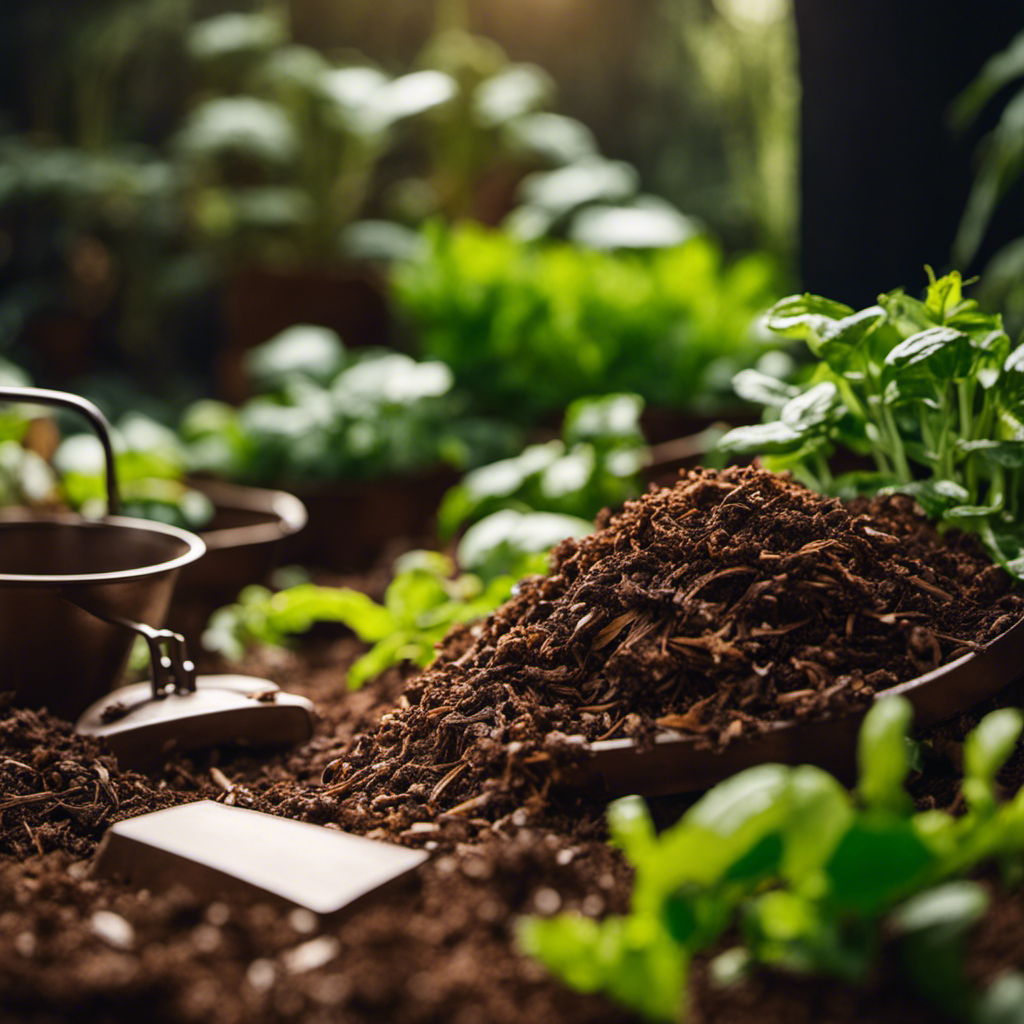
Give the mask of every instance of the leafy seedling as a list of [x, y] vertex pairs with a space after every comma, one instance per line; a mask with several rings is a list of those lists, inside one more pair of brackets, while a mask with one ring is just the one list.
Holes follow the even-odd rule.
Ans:
[[965, 790], [970, 812], [958, 818], [941, 811], [915, 812], [902, 786], [911, 763], [908, 733], [912, 709], [903, 697], [880, 699], [865, 718], [860, 739], [860, 778], [854, 794], [821, 769], [767, 764], [746, 770], [712, 789], [671, 826], [658, 834], [642, 800], [629, 796], [609, 808], [610, 836], [636, 871], [629, 913], [599, 921], [573, 914], [520, 920], [517, 931], [519, 946], [568, 984], [584, 992], [602, 992], [650, 1020], [679, 1021], [686, 1015], [688, 965], [696, 954], [709, 952], [727, 933], [739, 936], [740, 945], [721, 954], [712, 962], [711, 977], [722, 984], [735, 983], [757, 968], [827, 976], [862, 985], [895, 941], [904, 981], [951, 1019], [976, 1024], [1019, 1021], [1021, 976], [1008, 974], [983, 990], [976, 989], [965, 968], [966, 939], [988, 906], [984, 889], [962, 877], [990, 861], [1019, 869], [1024, 862], [1024, 796], [1000, 803], [993, 787], [996, 773], [1015, 748], [1024, 719], [1016, 710], [1000, 710], [983, 719], [965, 742]]
[[[939, 279], [929, 272], [929, 287], [922, 301], [899, 290], [880, 296], [876, 306], [857, 312], [841, 304], [808, 293], [783, 299], [768, 312], [767, 326], [784, 337], [804, 340], [816, 361], [802, 388], [751, 370], [735, 377], [737, 393], [766, 407], [766, 422], [729, 431], [718, 444], [726, 453], [761, 457], [768, 469], [790, 469], [816, 490], [841, 496], [897, 492], [911, 495], [942, 528], [953, 526], [979, 534], [994, 559], [1016, 575], [1024, 575], [1024, 534], [1019, 523], [1024, 473], [1024, 347], [1013, 347], [998, 315], [986, 313], [963, 295], [963, 282], [956, 271]], [[829, 460], [841, 448], [874, 464], [873, 468], [833, 477]]]

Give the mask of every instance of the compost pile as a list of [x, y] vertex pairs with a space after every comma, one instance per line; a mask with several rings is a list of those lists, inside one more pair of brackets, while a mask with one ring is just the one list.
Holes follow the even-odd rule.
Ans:
[[519, 593], [482, 625], [450, 634], [437, 664], [409, 686], [398, 707], [326, 769], [324, 799], [337, 802], [337, 821], [359, 832], [382, 826], [392, 833], [445, 816], [497, 821], [546, 803], [551, 780], [582, 742], [629, 735], [646, 743], [660, 727], [681, 730], [714, 747], [781, 718], [815, 717], [861, 706], [876, 693], [958, 657], [1005, 630], [1020, 616], [1024, 602], [972, 538], [962, 535], [939, 536], [905, 496], [848, 507], [765, 470], [736, 468], [692, 471], [671, 488], [649, 492], [581, 541], [566, 541], [555, 551], [551, 575], [524, 580]]

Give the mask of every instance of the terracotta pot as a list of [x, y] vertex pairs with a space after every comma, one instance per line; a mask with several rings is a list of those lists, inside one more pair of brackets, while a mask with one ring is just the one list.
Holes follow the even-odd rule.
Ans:
[[379, 275], [365, 269], [340, 267], [311, 267], [291, 270], [254, 267], [237, 272], [225, 284], [223, 307], [227, 337], [217, 368], [219, 386], [226, 401], [239, 403], [250, 395], [243, 367], [246, 352], [291, 326], [306, 323], [327, 327], [338, 332], [346, 346], [388, 345], [390, 317], [383, 283]]
[[215, 505], [214, 519], [200, 534], [206, 546], [206, 555], [180, 572], [167, 620], [169, 624], [184, 634], [191, 650], [198, 651], [198, 639], [211, 613], [217, 608], [233, 602], [244, 586], [265, 582], [280, 560], [285, 541], [303, 529], [307, 519], [304, 504], [291, 494], [214, 480], [190, 480], [188, 485], [207, 495]]
[[371, 568], [391, 539], [406, 537], [420, 538], [433, 535], [437, 510], [444, 493], [460, 479], [458, 473], [447, 467], [438, 467], [413, 476], [364, 481], [342, 481], [319, 484], [296, 484], [290, 487], [306, 504], [310, 522], [302, 534], [289, 539], [285, 546], [284, 560], [316, 565], [342, 572], [358, 572]]

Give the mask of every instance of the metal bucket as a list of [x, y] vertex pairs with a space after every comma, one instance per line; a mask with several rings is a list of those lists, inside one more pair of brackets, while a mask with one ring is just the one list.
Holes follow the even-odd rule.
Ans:
[[[154, 658], [154, 686], [168, 668], [184, 660], [160, 654], [162, 644], [176, 642], [177, 636], [152, 627], [164, 621], [179, 569], [204, 555], [204, 542], [187, 531], [152, 522], [110, 515], [98, 522], [67, 514], [32, 514], [21, 510], [0, 514], [0, 690], [13, 690], [19, 706], [46, 707], [59, 716], [73, 719], [120, 680], [136, 635], [145, 635]], [[119, 502], [108, 424], [95, 406], [75, 396], [33, 388], [0, 388], [0, 400], [74, 408], [87, 417], [98, 430], [106, 454], [109, 510], [116, 513]]]

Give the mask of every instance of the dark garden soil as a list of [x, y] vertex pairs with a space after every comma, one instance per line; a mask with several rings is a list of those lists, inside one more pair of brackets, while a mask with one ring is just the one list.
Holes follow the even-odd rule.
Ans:
[[[920, 673], [999, 632], [1020, 613], [1021, 601], [969, 540], [952, 536], [946, 546], [899, 500], [852, 512], [777, 478], [746, 470], [689, 476], [679, 487], [632, 504], [595, 537], [559, 548], [551, 577], [525, 583], [517, 597], [480, 628], [451, 637], [440, 665], [420, 676], [393, 670], [354, 695], [344, 689], [345, 668], [363, 649], [351, 638], [317, 638], [297, 652], [264, 652], [236, 667], [313, 698], [322, 717], [315, 737], [300, 749], [259, 756], [238, 749], [171, 761], [152, 778], [119, 769], [114, 759], [51, 716], [0, 705], [0, 1021], [305, 1022], [537, 1023], [633, 1021], [604, 999], [571, 993], [515, 952], [511, 929], [518, 915], [572, 909], [597, 916], [626, 909], [630, 870], [604, 841], [603, 808], [549, 787], [553, 770], [583, 736], [651, 734], [660, 719], [701, 734], [711, 746], [780, 715], [813, 715], [863, 702], [875, 691]], [[89, 876], [89, 861], [107, 825], [124, 817], [197, 798], [216, 799], [427, 848], [435, 855], [415, 876], [335, 925], [242, 900], [202, 903], [183, 889], [153, 894]], [[692, 1021], [710, 1024], [934, 1021], [885, 973], [864, 990], [766, 975], [724, 993], [712, 987], [700, 962], [694, 973]], [[927, 732], [922, 747], [926, 772], [913, 782], [920, 806], [955, 806], [961, 742], [980, 710]], [[974, 938], [974, 971], [985, 978], [1024, 962], [1024, 899], [999, 899]], [[1009, 790], [1024, 782], [1024, 752], [1019, 751], [1002, 777]], [[684, 802], [655, 801], [656, 817], [670, 822]], [[1021, 702], [1013, 687], [988, 706]]]

